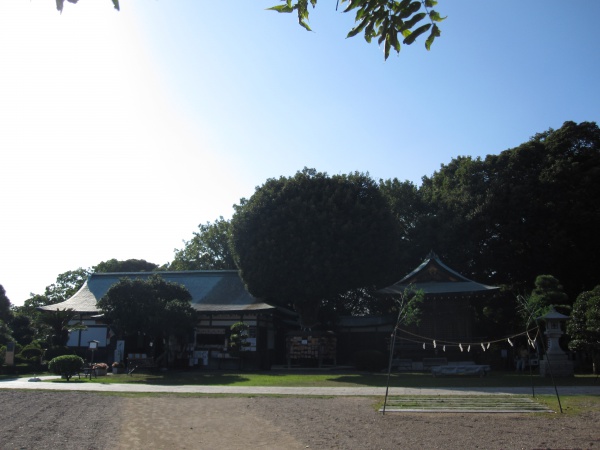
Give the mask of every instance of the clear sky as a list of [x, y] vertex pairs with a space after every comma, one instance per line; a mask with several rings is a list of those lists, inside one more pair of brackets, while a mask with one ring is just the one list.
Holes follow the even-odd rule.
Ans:
[[58, 274], [111, 259], [142, 259], [159, 264], [167, 263], [201, 223], [232, 215], [232, 206], [270, 177], [289, 176], [306, 166], [330, 173], [367, 172], [375, 179], [397, 178], [418, 183], [458, 155], [486, 156], [520, 145], [536, 133], [561, 126], [564, 121], [600, 121], [599, 0], [440, 0], [437, 10], [448, 17], [430, 53], [421, 40], [384, 62], [382, 49], [360, 37], [345, 39], [354, 17], [335, 10], [335, 2], [322, 0], [311, 14], [311, 33], [298, 26], [294, 16], [264, 10], [278, 1], [121, 0], [121, 12], [113, 10], [111, 0], [80, 0], [76, 6], [66, 2], [61, 16], [55, 9], [55, 0], [1, 0], [0, 9], [0, 281], [12, 303], [17, 305], [54, 282]]

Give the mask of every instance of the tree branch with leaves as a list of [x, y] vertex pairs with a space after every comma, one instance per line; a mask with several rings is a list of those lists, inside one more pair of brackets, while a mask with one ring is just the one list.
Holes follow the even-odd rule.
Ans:
[[[384, 44], [384, 56], [386, 61], [392, 49], [399, 53], [402, 45], [412, 45], [418, 37], [428, 32], [429, 34], [425, 41], [425, 47], [429, 51], [435, 39], [441, 35], [441, 31], [436, 24], [445, 20], [433, 7], [438, 3], [434, 0], [404, 0], [400, 1], [392, 0], [338, 0], [336, 10], [340, 2], [347, 5], [343, 12], [355, 12], [355, 25], [347, 35], [347, 39], [363, 32], [365, 40], [369, 43], [376, 38], [379, 45]], [[309, 0], [284, 0], [284, 4], [275, 6], [267, 9], [283, 13], [297, 13], [299, 24], [308, 31], [312, 31], [308, 24], [309, 16]], [[311, 7], [316, 8], [317, 0], [310, 0]]]

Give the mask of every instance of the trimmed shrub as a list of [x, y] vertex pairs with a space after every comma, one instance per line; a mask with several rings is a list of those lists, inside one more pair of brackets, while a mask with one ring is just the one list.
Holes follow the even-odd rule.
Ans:
[[83, 359], [78, 356], [74, 355], [62, 355], [64, 356], [59, 356], [52, 359], [49, 364], [48, 367], [50, 371], [61, 376], [69, 381], [73, 374], [78, 372], [80, 370], [84, 363]]
[[34, 370], [41, 370], [41, 357], [43, 353], [43, 349], [38, 346], [34, 344], [30, 344], [22, 348], [19, 354], [15, 356], [15, 361], [18, 363], [22, 363], [27, 365], [29, 369]]
[[374, 372], [378, 372], [382, 370], [386, 367], [386, 356], [382, 352], [375, 350], [363, 350], [355, 353], [355, 365], [358, 370]]
[[35, 345], [29, 344], [22, 349], [20, 353], [24, 358], [31, 359], [35, 358], [39, 360], [42, 354], [43, 350], [39, 347]]

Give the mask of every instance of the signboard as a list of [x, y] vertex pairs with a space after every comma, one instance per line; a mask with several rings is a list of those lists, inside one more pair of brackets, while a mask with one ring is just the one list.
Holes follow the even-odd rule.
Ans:
[[7, 366], [12, 366], [14, 365], [14, 361], [15, 343], [13, 342], [8, 342], [6, 348], [5, 362]]
[[118, 362], [122, 362], [124, 360], [125, 342], [124, 340], [117, 340], [115, 352], [114, 350], [114, 361]]

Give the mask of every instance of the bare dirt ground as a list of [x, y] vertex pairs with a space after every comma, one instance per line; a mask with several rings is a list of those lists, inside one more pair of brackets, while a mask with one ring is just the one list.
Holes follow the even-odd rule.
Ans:
[[436, 414], [390, 413], [384, 416], [377, 412], [374, 398], [343, 397], [337, 398], [242, 397], [192, 397], [164, 396], [134, 397], [108, 396], [94, 393], [0, 390], [0, 450], [23, 449], [170, 449], [382, 449], [600, 449], [600, 411], [591, 409], [578, 415], [560, 414]]

